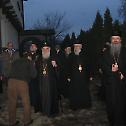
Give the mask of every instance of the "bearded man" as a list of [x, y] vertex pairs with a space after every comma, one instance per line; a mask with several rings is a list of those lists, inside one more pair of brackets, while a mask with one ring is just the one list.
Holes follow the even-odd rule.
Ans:
[[106, 103], [108, 118], [109, 122], [111, 126], [125, 126], [126, 124], [126, 106], [125, 102], [126, 94], [125, 96], [126, 90], [125, 80], [126, 78], [126, 50], [122, 45], [121, 35], [120, 32], [116, 31], [114, 31], [111, 37], [111, 40], [110, 47], [105, 50], [102, 59], [102, 68], [105, 80], [105, 89]]
[[89, 69], [87, 61], [87, 56], [85, 50], [83, 52], [82, 49], [83, 49], [82, 44], [78, 39], [74, 44], [73, 47], [74, 45], [74, 51], [71, 55], [70, 57], [70, 61], [71, 63], [69, 64], [71, 69], [70, 75], [70, 79], [71, 83], [69, 89], [69, 95], [70, 105], [73, 110], [87, 108], [91, 107], [91, 100], [89, 88]]
[[[30, 102], [33, 107], [34, 105], [35, 112], [37, 112], [36, 101], [36, 99], [37, 95], [36, 97], [37, 92], [38, 84], [37, 78], [35, 78], [31, 79], [31, 81], [29, 83], [29, 88]], [[36, 65], [36, 61], [37, 61], [39, 56], [38, 52], [38, 48], [35, 42], [32, 42], [30, 45], [28, 53], [28, 55], [34, 65], [35, 67]]]
[[46, 42], [44, 42], [41, 48], [41, 54], [42, 54], [41, 56], [38, 60], [36, 64], [38, 72], [38, 77], [39, 87], [38, 92], [39, 94], [38, 99], [39, 97], [38, 104], [38, 111], [41, 112], [46, 115], [50, 117], [54, 116], [58, 113], [59, 109], [58, 104], [58, 93], [57, 78], [58, 80], [57, 76], [56, 71], [57, 73], [57, 65], [56, 61], [52, 58], [51, 52], [51, 48], [49, 44]]

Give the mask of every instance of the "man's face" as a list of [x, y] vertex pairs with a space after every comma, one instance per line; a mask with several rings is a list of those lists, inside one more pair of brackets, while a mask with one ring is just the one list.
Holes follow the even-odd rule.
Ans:
[[46, 59], [50, 57], [50, 49], [51, 51], [50, 47], [46, 46], [41, 49], [42, 51], [42, 57]]
[[11, 42], [9, 42], [7, 46], [8, 49], [12, 49], [13, 47], [13, 43]]
[[66, 54], [70, 54], [71, 52], [71, 47], [66, 47], [65, 50]]
[[116, 44], [122, 43], [121, 42], [121, 37], [119, 36], [112, 36], [111, 39], [111, 43]]
[[80, 53], [82, 48], [82, 44], [74, 44], [74, 52], [76, 55], [80, 55], [78, 54]]
[[30, 49], [30, 51], [34, 52], [38, 49], [37, 48], [36, 44], [31, 44]]

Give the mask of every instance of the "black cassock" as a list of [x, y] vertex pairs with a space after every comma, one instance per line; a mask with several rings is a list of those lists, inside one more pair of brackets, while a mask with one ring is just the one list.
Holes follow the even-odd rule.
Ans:
[[38, 102], [37, 100], [38, 106], [38, 111], [39, 111], [48, 116], [53, 116], [58, 113], [59, 109], [58, 104], [59, 99], [58, 94], [57, 77], [56, 72], [56, 68], [52, 66], [51, 59], [42, 59], [40, 58], [37, 63], [38, 75], [39, 86], [38, 93], [39, 93], [38, 98]]
[[[112, 126], [116, 126], [114, 125], [121, 126], [125, 126], [126, 124], [126, 50], [123, 46], [121, 49], [121, 51], [119, 57], [115, 57], [110, 55], [110, 49], [108, 48], [104, 53], [102, 59], [102, 67], [105, 83], [105, 90], [106, 102], [107, 108], [108, 118]], [[119, 68], [119, 71], [115, 72], [112, 72], [112, 64], [114, 64], [117, 63]], [[120, 71], [124, 76], [124, 77], [121, 81], [120, 76]]]
[[87, 60], [85, 56], [84, 55], [80, 53], [79, 55], [72, 54], [70, 58], [71, 63], [70, 64], [71, 70], [70, 74], [71, 72], [71, 83], [69, 89], [69, 93], [70, 105], [72, 109], [87, 108], [91, 107], [91, 98], [89, 88], [89, 78], [88, 65], [86, 60]]
[[[31, 105], [35, 107], [35, 108], [35, 112], [36, 110], [35, 104], [36, 106], [36, 97], [37, 97], [35, 92], [37, 92], [37, 90], [38, 86], [37, 88], [38, 84], [37, 77], [33, 78], [35, 79], [31, 79], [31, 81], [29, 83], [29, 92]], [[32, 63], [33, 63], [35, 67], [36, 63], [36, 62], [38, 58], [39, 57], [37, 53], [32, 53], [34, 54], [30, 53], [29, 55], [32, 59]]]

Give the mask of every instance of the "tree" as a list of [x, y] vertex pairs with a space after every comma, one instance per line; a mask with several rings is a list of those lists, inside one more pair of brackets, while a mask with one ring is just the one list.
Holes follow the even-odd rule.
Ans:
[[91, 32], [90, 30], [92, 39], [93, 40], [89, 41], [88, 46], [89, 50], [88, 48], [88, 52], [90, 55], [90, 59], [91, 63], [90, 65], [92, 69], [91, 71], [93, 71], [95, 73], [97, 70], [98, 63], [100, 55], [100, 53], [104, 43], [103, 38], [103, 19], [100, 13], [99, 14], [99, 10], [96, 15], [96, 17], [92, 27]]
[[65, 20], [65, 15], [66, 17], [65, 13], [62, 14], [58, 12], [51, 12], [53, 13], [49, 13], [45, 14], [43, 18], [42, 19], [38, 19], [36, 23], [33, 25], [33, 29], [40, 29], [38, 30], [43, 29], [53, 29], [55, 32], [55, 38], [59, 39], [65, 36], [65, 33], [69, 30], [70, 30], [71, 27], [69, 23]]
[[126, 0], [121, 0], [121, 6], [119, 10], [120, 13], [124, 20], [125, 22], [126, 20]]
[[102, 48], [103, 44], [103, 19], [100, 13], [99, 14], [99, 10], [96, 15], [96, 17], [92, 27], [92, 32], [93, 38], [95, 42], [96, 43], [94, 43], [97, 50], [98, 51]]
[[71, 43], [74, 43], [76, 40], [76, 36], [74, 32], [72, 32], [71, 39]]
[[120, 31], [121, 31], [120, 26], [121, 26], [119, 20], [115, 20], [113, 24], [113, 30]]
[[71, 35], [67, 34], [64, 39], [64, 42], [70, 42], [70, 36]]
[[105, 40], [103, 41], [107, 42], [110, 41], [110, 37], [112, 33], [112, 22], [113, 20], [111, 16], [110, 10], [107, 8], [104, 14], [104, 38]]
[[71, 45], [71, 39], [69, 34], [67, 34], [64, 38], [63, 42], [62, 43], [62, 48], [66, 47], [67, 45]]
[[86, 32], [85, 31], [81, 29], [80, 32], [79, 36], [76, 38], [83, 43], [84, 45], [86, 40], [85, 38], [85, 34]]

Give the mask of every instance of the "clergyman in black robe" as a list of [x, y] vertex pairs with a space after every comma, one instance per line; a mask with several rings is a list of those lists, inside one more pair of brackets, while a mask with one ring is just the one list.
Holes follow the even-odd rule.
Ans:
[[39, 94], [38, 107], [38, 111], [43, 113], [45, 115], [50, 116], [48, 117], [55, 116], [57, 113], [58, 115], [59, 109], [59, 100], [57, 81], [57, 76], [56, 72], [57, 66], [56, 61], [52, 60], [51, 55], [50, 57], [51, 47], [46, 43], [44, 44], [43, 45], [41, 49], [42, 51], [42, 55], [38, 60], [37, 64], [38, 74], [39, 88], [38, 92]]
[[[37, 98], [36, 94], [36, 90], [38, 87], [38, 83], [37, 78], [32, 79], [29, 83], [29, 88], [30, 102], [32, 106], [35, 106], [36, 104], [36, 96]], [[37, 52], [38, 48], [37, 46], [33, 41], [30, 46], [29, 51], [25, 53], [28, 53], [28, 55], [31, 59], [31, 60], [34, 65], [35, 66], [36, 66], [36, 62], [38, 59], [39, 55], [38, 54], [38, 50]], [[35, 111], [36, 113], [36, 108]]]
[[113, 32], [111, 39], [111, 43], [110, 48], [106, 49], [104, 52], [102, 59], [102, 67], [105, 83], [106, 102], [108, 118], [111, 126], [126, 126], [126, 48], [123, 47], [121, 43], [121, 37], [119, 33], [120, 32]]
[[87, 61], [85, 54], [82, 54], [82, 44], [77, 41], [78, 42], [74, 43], [74, 52], [75, 53], [71, 54], [70, 60], [71, 58], [71, 64], [70, 62], [71, 70], [71, 76], [70, 74], [71, 81], [69, 93], [69, 97], [70, 103], [71, 108], [75, 110], [77, 109], [90, 108], [91, 106], [91, 99], [89, 87], [89, 76], [88, 65], [86, 59]]

